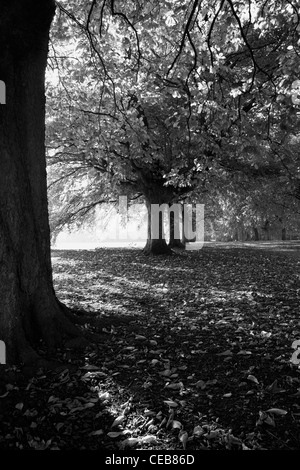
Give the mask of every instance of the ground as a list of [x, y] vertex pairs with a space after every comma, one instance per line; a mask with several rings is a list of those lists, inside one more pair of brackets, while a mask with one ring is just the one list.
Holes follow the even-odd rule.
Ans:
[[112, 249], [57, 251], [52, 252], [55, 288], [60, 300], [76, 311], [76, 317], [83, 330], [101, 333], [101, 340], [83, 350], [61, 349], [54, 358], [62, 363], [62, 368], [51, 371], [41, 369], [32, 377], [15, 367], [8, 371], [9, 380], [0, 384], [0, 449], [96, 449], [114, 451], [126, 449], [181, 450], [237, 450], [241, 449], [300, 450], [300, 369], [290, 361], [293, 352], [292, 343], [300, 338], [300, 243], [230, 244], [210, 244], [197, 252], [177, 252], [171, 257], [145, 257], [139, 249]]

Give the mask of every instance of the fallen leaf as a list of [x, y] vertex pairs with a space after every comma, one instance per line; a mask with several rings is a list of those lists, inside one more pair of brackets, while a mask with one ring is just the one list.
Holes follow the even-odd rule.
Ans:
[[228, 350], [227, 350], [222, 353], [218, 353], [217, 356], [231, 356], [233, 355], [232, 351]]
[[200, 380], [196, 382], [195, 385], [196, 387], [201, 389], [202, 390], [206, 388], [206, 382], [202, 380]]
[[183, 386], [182, 382], [178, 382], [180, 383], [171, 383], [166, 385], [165, 388], [175, 390], [179, 390], [183, 388]]
[[179, 435], [178, 437], [180, 441], [182, 444], [184, 450], [186, 450], [186, 445], [188, 438], [188, 433], [185, 431], [180, 431]]
[[300, 363], [300, 358], [298, 357], [300, 354], [300, 349], [296, 349], [292, 355], [291, 359], [290, 360], [291, 363], [295, 365], [299, 365]]
[[164, 400], [164, 403], [168, 405], [169, 407], [174, 408], [178, 406], [178, 403], [174, 402], [176, 401], [168, 400]]
[[156, 444], [158, 442], [156, 437], [152, 435], [147, 435], [143, 437], [140, 440], [142, 444]]
[[254, 382], [254, 383], [259, 384], [259, 382], [257, 378], [253, 375], [248, 375], [247, 378], [248, 380]]
[[175, 429], [180, 429], [182, 428], [182, 424], [178, 421], [177, 420], [173, 420], [172, 424], [172, 428]]
[[300, 340], [295, 340], [294, 342], [293, 340], [292, 347], [295, 351], [297, 348], [300, 348]]
[[275, 408], [271, 408], [266, 411], [268, 413], [269, 413], [280, 416], [283, 416], [287, 414], [288, 412], [286, 410]]
[[107, 436], [111, 438], [116, 438], [120, 436], [124, 435], [124, 431], [119, 431], [121, 432], [109, 432], [108, 431]]
[[119, 416], [114, 420], [114, 421], [111, 426], [112, 428], [119, 425], [124, 421], [125, 417], [123, 414]]
[[151, 362], [151, 365], [155, 366], [155, 365], [159, 363], [159, 360], [155, 359], [154, 358]]
[[261, 425], [265, 423], [274, 427], [275, 427], [275, 423], [273, 419], [268, 413], [263, 411], [259, 411], [259, 418], [257, 422], [256, 421], [256, 425]]
[[281, 393], [285, 392], [285, 390], [278, 387], [278, 381], [276, 378], [273, 383], [265, 388], [268, 392], [276, 394], [277, 393]]
[[205, 431], [204, 430], [201, 426], [197, 425], [199, 426], [195, 426], [193, 431], [193, 435], [196, 435], [194, 436], [199, 437], [203, 435]]
[[101, 429], [94, 431], [89, 434], [89, 436], [97, 436], [105, 434], [103, 433], [105, 432]]
[[140, 439], [138, 438], [128, 438], [121, 442], [120, 446], [121, 448], [128, 447], [132, 447], [136, 445], [140, 442]]
[[159, 375], [167, 377], [169, 377], [172, 373], [170, 369], [167, 369], [161, 372], [159, 372]]

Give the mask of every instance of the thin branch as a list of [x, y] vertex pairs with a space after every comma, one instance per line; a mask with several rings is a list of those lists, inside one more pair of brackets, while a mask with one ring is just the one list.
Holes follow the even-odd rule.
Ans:
[[99, 116], [103, 116], [110, 117], [110, 118], [115, 120], [118, 121], [119, 119], [115, 116], [109, 113], [101, 112], [92, 111], [88, 110], [85, 110], [81, 108], [78, 108], [78, 110], [86, 114], [91, 114]]
[[216, 21], [221, 11], [226, 0], [221, 0], [221, 2], [218, 10], [214, 17], [211, 25], [209, 31], [207, 39], [207, 44], [210, 52], [211, 58], [211, 65], [213, 66], [214, 61], [213, 54], [211, 47], [211, 37], [214, 27]]
[[184, 31], [180, 45], [179, 50], [172, 63], [167, 72], [166, 76], [168, 76], [175, 65], [183, 50], [185, 44], [186, 36], [187, 38], [189, 32], [189, 28], [194, 16], [194, 14], [198, 6], [199, 2], [199, 0], [195, 0], [190, 14], [187, 22], [185, 26]]
[[267, 76], [273, 85], [276, 90], [276, 85], [273, 80], [269, 73], [262, 69], [257, 63], [254, 54], [253, 49], [250, 45], [246, 36], [240, 19], [234, 7], [232, 0], [226, 0], [229, 4], [233, 14], [238, 24], [239, 29], [243, 40], [246, 46], [249, 51], [250, 55], [253, 65], [253, 70], [252, 81], [250, 87], [248, 91], [250, 92], [252, 89], [254, 84], [254, 80], [256, 75], [257, 70], [258, 70]]
[[115, 11], [115, 0], [111, 0], [111, 7], [112, 15], [114, 16], [118, 16], [124, 19], [124, 20], [130, 27], [134, 32], [136, 39], [137, 48], [138, 52], [138, 57], [137, 61], [138, 69], [139, 69], [142, 56], [141, 50], [140, 47], [140, 42], [138, 34], [136, 29], [132, 22], [129, 19], [124, 13]]
[[53, 186], [64, 179], [69, 177], [70, 176], [71, 176], [77, 172], [82, 169], [86, 169], [86, 167], [79, 167], [69, 173], [65, 174], [59, 178], [52, 182], [47, 186], [47, 190], [48, 190]]

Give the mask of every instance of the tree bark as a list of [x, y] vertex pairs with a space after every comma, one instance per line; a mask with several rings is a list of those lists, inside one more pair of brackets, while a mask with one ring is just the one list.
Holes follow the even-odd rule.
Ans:
[[[185, 223], [185, 215], [186, 217], [184, 210], [182, 212], [182, 219], [183, 233], [183, 237], [182, 241], [184, 246], [185, 247], [187, 243], [192, 243], [196, 242], [196, 236], [191, 237], [187, 236], [184, 229]], [[196, 223], [195, 212], [193, 209], [191, 214], [192, 218], [192, 231], [195, 232], [196, 228]]]
[[254, 240], [257, 241], [259, 241], [259, 232], [257, 227], [253, 227], [254, 236]]
[[[143, 250], [144, 254], [149, 255], [172, 255], [172, 250], [167, 244], [165, 239], [163, 223], [163, 216], [160, 212], [159, 217], [159, 221], [153, 219], [153, 214], [152, 205], [156, 204], [157, 205], [167, 204], [168, 206], [169, 201], [165, 199], [164, 189], [153, 183], [153, 187], [148, 187], [144, 189], [144, 192], [146, 203], [148, 219], [147, 238], [146, 245]], [[158, 229], [155, 237], [154, 235], [155, 228]], [[155, 227], [156, 222], [158, 222], [158, 227]]]
[[6, 84], [6, 104], [0, 106], [0, 287], [1, 291], [0, 314], [0, 340], [5, 341], [7, 353], [7, 363], [28, 362], [38, 358], [33, 346], [42, 339], [49, 348], [53, 348], [61, 341], [64, 331], [71, 335], [78, 334], [75, 328], [63, 314], [60, 304], [53, 292], [47, 198], [45, 150], [44, 144], [45, 136], [45, 71], [47, 59], [49, 30], [55, 9], [53, 0], [29, 0], [4, 2], [0, 0], [1, 13], [0, 24], [0, 76]]
[[[173, 211], [170, 211], [170, 239], [168, 245], [171, 248], [175, 248], [184, 249], [185, 247], [184, 243], [181, 241], [181, 237], [176, 236], [177, 232], [179, 234], [181, 233], [180, 226], [180, 222], [179, 218], [175, 216]], [[181, 214], [183, 213], [182, 208], [181, 206]], [[169, 206], [171, 205], [170, 203]]]

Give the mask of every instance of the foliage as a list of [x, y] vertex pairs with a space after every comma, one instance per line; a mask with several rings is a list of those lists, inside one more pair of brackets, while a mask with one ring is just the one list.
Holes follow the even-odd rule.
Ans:
[[[126, 192], [129, 184], [134, 195], [143, 194], [146, 173], [151, 181], [169, 185], [174, 199], [178, 199], [221, 173], [237, 173], [240, 178], [276, 178], [285, 191], [297, 196], [299, 190], [298, 143], [298, 107], [294, 99], [294, 83], [299, 75], [299, 17], [296, 3], [275, 0], [250, 2], [242, 1], [188, 2], [184, 0], [141, 3], [105, 1], [88, 4], [83, 0], [79, 2], [61, 3], [52, 32], [50, 64], [58, 83], [48, 89], [48, 128], [49, 164], [54, 166], [54, 172], [71, 173], [71, 184], [77, 185], [75, 178], [81, 179], [81, 171], [73, 173], [74, 167], [82, 167], [88, 172], [99, 171], [106, 187], [111, 186], [113, 194]], [[83, 212], [91, 200], [91, 208], [97, 199], [86, 195], [87, 201], [82, 200]]]

